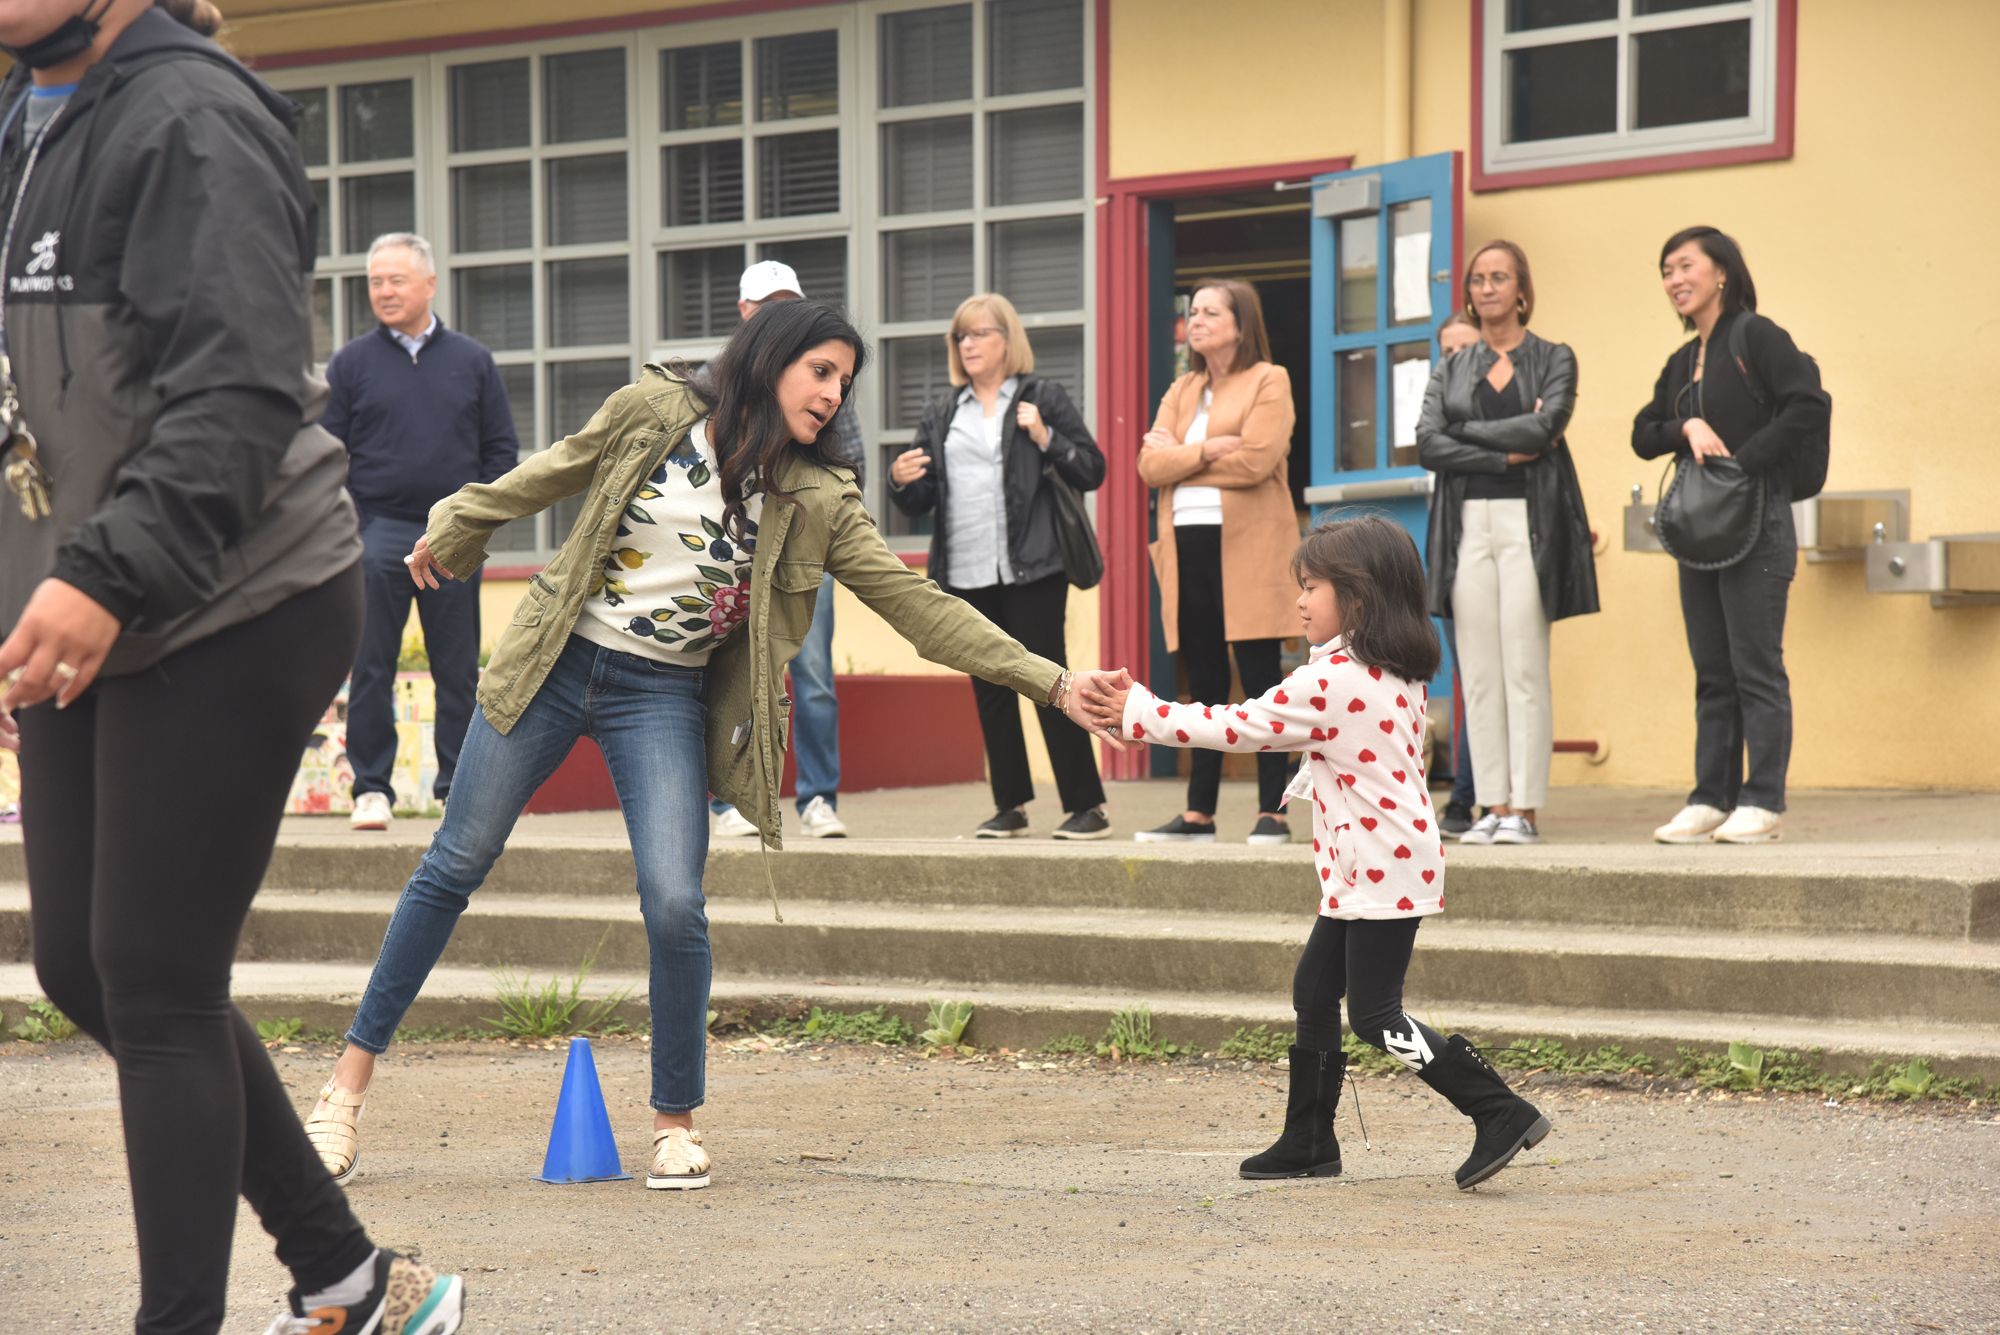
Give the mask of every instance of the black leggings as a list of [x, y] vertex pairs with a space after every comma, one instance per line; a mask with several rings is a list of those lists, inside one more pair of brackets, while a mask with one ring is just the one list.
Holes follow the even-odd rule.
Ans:
[[[1231, 700], [1230, 651], [1234, 651], [1238, 676], [1247, 699], [1257, 698], [1283, 681], [1280, 639], [1226, 641], [1220, 525], [1191, 525], [1175, 528], [1179, 586], [1178, 600], [1179, 654], [1193, 701], [1212, 705]], [[1223, 761], [1221, 752], [1197, 748], [1191, 752], [1187, 808], [1211, 816], [1216, 812]], [[1272, 750], [1257, 754], [1259, 812], [1279, 812], [1297, 756]]]
[[1295, 971], [1294, 1004], [1297, 1016], [1297, 1045], [1307, 1050], [1333, 1052], [1342, 1049], [1340, 999], [1347, 995], [1350, 1027], [1362, 1041], [1390, 1053], [1416, 1072], [1445, 1050], [1444, 1037], [1405, 1013], [1401, 995], [1421, 917], [1380, 920], [1345, 920], [1319, 916]]
[[363, 617], [363, 582], [357, 566], [255, 618], [203, 639], [143, 672], [99, 681], [62, 712], [47, 703], [21, 711], [22, 805], [35, 963], [42, 987], [57, 1006], [112, 1054], [117, 1068], [141, 1269], [140, 1333], [216, 1332], [222, 1324], [238, 1194], [247, 1198], [276, 1242], [277, 1256], [307, 1293], [331, 1285], [365, 1260], [374, 1247], [315, 1152], [255, 1029], [230, 1000], [230, 973], [241, 929], [271, 857], [286, 796], [306, 743], [354, 658]]

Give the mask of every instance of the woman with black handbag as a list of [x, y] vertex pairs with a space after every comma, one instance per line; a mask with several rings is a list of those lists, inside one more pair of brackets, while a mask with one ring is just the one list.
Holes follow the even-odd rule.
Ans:
[[[1797, 557], [1788, 468], [1803, 443], [1827, 430], [1831, 406], [1814, 365], [1783, 329], [1756, 313], [1756, 290], [1737, 242], [1711, 226], [1678, 231], [1662, 247], [1660, 265], [1666, 295], [1685, 327], [1698, 335], [1669, 358], [1650, 402], [1635, 419], [1632, 449], [1644, 460], [1674, 454], [1677, 474], [1656, 512], [1656, 532], [1678, 561], [1681, 605], [1697, 683], [1696, 783], [1683, 810], [1654, 833], [1660, 843], [1767, 842], [1781, 838], [1792, 727], [1789, 682], [1781, 653], [1786, 606]], [[1711, 358], [1711, 348], [1742, 348], [1742, 362], [1729, 353]], [[1761, 406], [1754, 384], [1763, 386], [1770, 407]]]
[[[937, 515], [928, 560], [929, 576], [1036, 653], [1064, 667], [1067, 594], [1071, 583], [1088, 588], [1103, 573], [1091, 536], [1077, 531], [1077, 493], [1095, 490], [1104, 480], [1105, 460], [1061, 383], [1034, 375], [1033, 349], [1012, 303], [998, 294], [978, 294], [960, 303], [947, 336], [950, 377], [957, 393], [927, 405], [911, 447], [896, 458], [890, 470], [890, 498], [906, 515]], [[1035, 797], [1016, 693], [975, 679], [974, 686], [997, 814], [974, 830], [977, 838], [1005, 838], [1030, 834], [1025, 805]], [[1111, 833], [1096, 756], [1087, 733], [1055, 710], [1037, 710], [1063, 809], [1069, 817], [1052, 832], [1058, 840], [1102, 839]]]

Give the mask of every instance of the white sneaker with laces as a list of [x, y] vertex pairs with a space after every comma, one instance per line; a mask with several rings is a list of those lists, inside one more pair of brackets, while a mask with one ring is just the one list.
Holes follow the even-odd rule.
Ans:
[[732, 806], [715, 817], [713, 828], [713, 836], [726, 838], [735, 837], [753, 837], [759, 834], [758, 828]]
[[371, 791], [356, 798], [350, 819], [350, 829], [355, 830], [383, 831], [390, 828], [393, 818], [391, 805], [386, 795]]
[[1463, 844], [1493, 844], [1503, 818], [1493, 813], [1489, 812], [1484, 815], [1459, 837], [1459, 842]]
[[1512, 813], [1500, 818], [1489, 842], [1496, 844], [1534, 844], [1540, 842], [1536, 826], [1525, 817]]
[[1656, 829], [1653, 836], [1657, 842], [1672, 844], [1693, 844], [1713, 841], [1718, 828], [1728, 819], [1728, 813], [1704, 804], [1689, 804], [1666, 824]]
[[814, 838], [844, 838], [848, 836], [848, 829], [840, 819], [835, 808], [822, 796], [815, 796], [799, 814], [804, 834]]
[[1782, 837], [1782, 816], [1778, 813], [1750, 806], [1738, 806], [1714, 832], [1714, 839], [1719, 842], [1743, 844], [1781, 841]]

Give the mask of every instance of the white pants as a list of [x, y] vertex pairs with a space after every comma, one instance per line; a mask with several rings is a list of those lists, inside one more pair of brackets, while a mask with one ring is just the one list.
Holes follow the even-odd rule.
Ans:
[[1477, 801], [1482, 806], [1504, 805], [1538, 811], [1546, 802], [1553, 744], [1549, 631], [1534, 567], [1525, 499], [1465, 500], [1452, 598]]

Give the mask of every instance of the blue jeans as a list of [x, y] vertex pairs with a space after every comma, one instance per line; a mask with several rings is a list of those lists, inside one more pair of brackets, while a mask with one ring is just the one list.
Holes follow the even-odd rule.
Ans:
[[[829, 574], [823, 578], [810, 630], [789, 668], [794, 703], [789, 744], [797, 766], [796, 809], [802, 813], [814, 797], [824, 797], [829, 806], [837, 808], [840, 783], [839, 710], [831, 652], [834, 623], [834, 578]], [[709, 810], [717, 816], [731, 809], [730, 805], [711, 798]]]
[[601, 747], [621, 805], [637, 869], [637, 888], [650, 946], [649, 1000], [652, 1020], [652, 1106], [661, 1112], [684, 1113], [704, 1103], [706, 1011], [713, 968], [702, 885], [709, 833], [701, 803], [707, 787], [702, 669], [678, 667], [603, 648], [573, 635], [533, 700], [507, 735], [501, 736], [480, 712], [472, 718], [457, 782], [443, 823], [400, 898], [347, 1041], [372, 1053], [381, 1054], [446, 946], [471, 893], [482, 884], [526, 804], [583, 735]]

